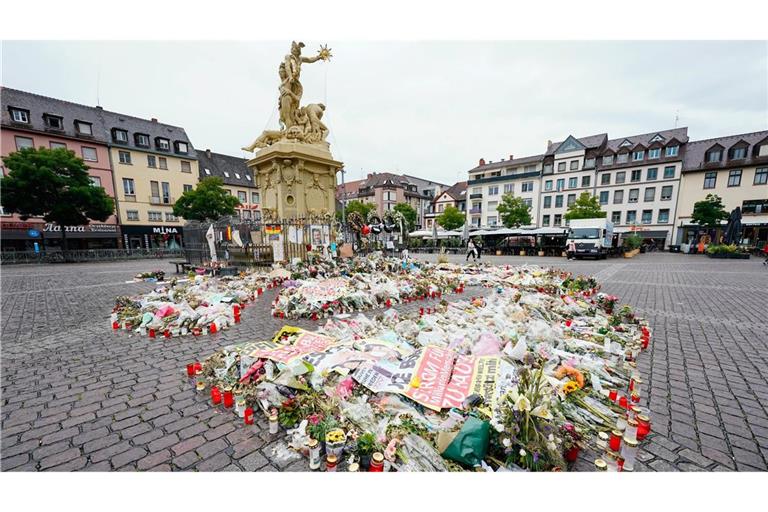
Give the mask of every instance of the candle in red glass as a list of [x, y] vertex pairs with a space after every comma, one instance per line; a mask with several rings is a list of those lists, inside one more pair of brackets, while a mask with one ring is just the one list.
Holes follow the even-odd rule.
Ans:
[[614, 402], [616, 401], [618, 394], [617, 390], [615, 389], [611, 389], [609, 393], [609, 399]]
[[609, 448], [613, 451], [618, 452], [620, 448], [623, 435], [622, 431], [616, 430], [611, 432], [609, 443]]
[[387, 299], [386, 302], [386, 306], [387, 308], [391, 307], [391, 299]]
[[117, 330], [119, 327], [119, 323], [117, 321], [113, 321], [112, 324], [112, 326], [113, 330]]
[[169, 330], [165, 330], [164, 333], [164, 337], [166, 338], [170, 338], [171, 336], [171, 334]]
[[253, 410], [250, 406], [245, 409], [244, 416], [244, 421], [246, 425], [251, 425], [254, 423]]
[[641, 415], [637, 415], [638, 427], [637, 435], [636, 436], [638, 440], [642, 440], [650, 433], [651, 429], [650, 419], [648, 416], [640, 414]]
[[566, 327], [570, 327], [572, 325], [572, 321], [571, 319], [567, 319], [565, 323]]
[[224, 388], [223, 399], [224, 406], [227, 408], [231, 408], [234, 404], [234, 400], [232, 390], [230, 387], [226, 387], [228, 388]]
[[215, 334], [217, 331], [217, 326], [215, 323], [211, 323], [210, 326], [210, 332], [211, 334]]
[[419, 311], [420, 315], [423, 316], [424, 312], [424, 308], [420, 308]]
[[187, 365], [187, 373], [188, 377], [193, 377], [195, 374], [195, 364], [193, 363], [191, 363]]
[[197, 371], [202, 371], [202, 364], [199, 362], [195, 362], [194, 365], [194, 370]]
[[240, 306], [237, 304], [236, 303], [233, 307], [233, 312], [235, 316], [239, 316], [240, 314]]
[[235, 323], [240, 323], [241, 319], [240, 315], [239, 313], [234, 316]]
[[155, 338], [156, 336], [156, 334], [155, 329], [151, 328], [149, 330], [149, 337], [151, 338]]
[[222, 400], [222, 396], [220, 391], [217, 386], [213, 386], [211, 389], [211, 395], [212, 405], [216, 405], [220, 404]]
[[622, 396], [619, 400], [619, 406], [625, 409], [627, 408], [628, 402], [626, 396]]

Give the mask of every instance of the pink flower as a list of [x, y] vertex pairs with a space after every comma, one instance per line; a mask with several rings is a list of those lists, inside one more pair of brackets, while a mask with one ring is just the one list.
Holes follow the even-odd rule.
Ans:
[[322, 420], [322, 416], [316, 413], [311, 415], [307, 418], [310, 424], [315, 425], [316, 425]]
[[394, 462], [396, 453], [397, 445], [399, 442], [399, 438], [393, 438], [388, 444], [384, 451], [385, 458], [391, 462]]
[[355, 386], [355, 383], [351, 377], [347, 377], [339, 382], [336, 387], [336, 394], [341, 398], [345, 400], [350, 397]]

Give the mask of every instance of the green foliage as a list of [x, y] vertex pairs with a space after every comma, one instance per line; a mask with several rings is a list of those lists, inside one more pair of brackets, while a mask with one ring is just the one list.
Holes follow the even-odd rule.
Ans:
[[399, 203], [394, 206], [393, 210], [402, 214], [406, 222], [406, 228], [409, 233], [414, 230], [416, 225], [417, 215], [417, 211], [410, 205], [406, 203]]
[[569, 208], [565, 215], [565, 219], [570, 220], [579, 219], [606, 218], [606, 212], [602, 211], [597, 197], [592, 195], [588, 192], [583, 192]]
[[738, 247], [734, 244], [711, 244], [707, 246], [706, 251], [707, 254], [734, 254], [740, 251]]
[[504, 194], [497, 208], [503, 225], [508, 228], [516, 228], [525, 225], [531, 224], [531, 217], [530, 213], [531, 207], [525, 203], [521, 197], [516, 197], [511, 194]]
[[374, 434], [368, 432], [361, 435], [357, 440], [357, 451], [358, 455], [363, 456], [370, 455], [377, 451], [381, 449], [381, 445], [377, 442]]
[[[344, 209], [344, 214], [348, 220], [351, 212], [356, 212], [361, 215], [363, 219], [367, 219], [369, 213], [376, 209], [376, 205], [372, 203], [365, 203], [358, 200], [352, 200], [346, 204], [346, 206]], [[338, 220], [341, 221], [342, 219], [342, 214], [339, 210], [336, 214]]]
[[235, 215], [235, 209], [240, 203], [238, 199], [223, 188], [223, 179], [216, 177], [208, 177], [201, 180], [194, 189], [185, 191], [173, 206], [173, 214], [187, 220], [214, 221], [222, 217]]
[[725, 209], [721, 199], [718, 195], [708, 194], [704, 200], [695, 203], [691, 217], [691, 220], [700, 226], [710, 228], [715, 228], [719, 226], [721, 220], [728, 219], [729, 216]]
[[458, 229], [464, 225], [466, 218], [463, 212], [462, 212], [457, 208], [453, 206], [447, 206], [443, 212], [436, 219], [437, 223], [444, 229], [448, 231]]
[[633, 250], [641, 247], [643, 240], [637, 233], [633, 233], [623, 239], [623, 243], [624, 247], [628, 250]]

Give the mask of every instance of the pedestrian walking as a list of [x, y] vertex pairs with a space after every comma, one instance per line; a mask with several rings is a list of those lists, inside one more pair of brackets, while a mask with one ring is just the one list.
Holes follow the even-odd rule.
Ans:
[[477, 260], [477, 248], [475, 243], [471, 238], [468, 242], [467, 249], [466, 261], [468, 261], [470, 256], [473, 258], [473, 262]]
[[478, 241], [475, 245], [476, 245], [476, 255], [478, 260], [482, 259], [481, 258], [482, 251], [484, 247], [483, 248], [482, 242]]
[[568, 260], [575, 259], [576, 249], [576, 245], [574, 240], [569, 240], [567, 247], [567, 258]]

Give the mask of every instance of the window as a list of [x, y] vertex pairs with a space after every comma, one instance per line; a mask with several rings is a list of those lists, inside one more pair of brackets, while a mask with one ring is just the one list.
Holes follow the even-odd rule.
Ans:
[[742, 206], [742, 212], [746, 214], [759, 214], [768, 212], [768, 199], [763, 199], [761, 200], [747, 200], [743, 201]]
[[742, 170], [730, 170], [727, 185], [729, 187], [736, 187], [740, 186], [742, 174]]
[[605, 166], [609, 166], [613, 164], [613, 155], [606, 155], [602, 157], [602, 165]]
[[158, 157], [159, 168], [165, 170], [167, 170], [168, 169], [167, 160], [165, 157]]
[[668, 157], [673, 157], [678, 155], [679, 146], [670, 146], [665, 149], [665, 156]]
[[558, 172], [561, 172], [566, 170], [566, 162], [559, 162], [558, 165]]
[[549, 164], [545, 164], [543, 168], [543, 173], [547, 174], [552, 173], [553, 169], [553, 167], [551, 163], [547, 163]]
[[20, 150], [24, 148], [30, 148], [34, 147], [34, 142], [32, 138], [17, 136], [15, 138], [16, 150]]
[[768, 168], [756, 168], [753, 184], [756, 185], [763, 185], [768, 183]]
[[562, 215], [560, 214], [555, 214], [554, 217], [553, 225], [556, 226], [560, 226], [562, 223]]
[[578, 185], [578, 178], [574, 177], [570, 178], [569, 179], [568, 184], [568, 188], [576, 188]]
[[573, 160], [571, 161], [570, 162], [570, 170], [578, 170], [579, 166], [579, 161], [577, 160]]
[[662, 209], [660, 210], [659, 210], [657, 222], [660, 224], [668, 223], [669, 221], [669, 214], [670, 210], [668, 209]]
[[130, 178], [124, 178], [122, 179], [123, 183], [124, 194], [127, 196], [135, 196], [134, 180]]
[[118, 143], [122, 144], [126, 144], [128, 141], [128, 133], [126, 130], [118, 129], [113, 129], [112, 132], [113, 140]]
[[445, 205], [442, 203], [438, 205], [438, 209], [437, 211], [439, 212], [443, 212]]
[[147, 155], [147, 163], [148, 167], [155, 168], [156, 168], [156, 157], [153, 155]]
[[673, 191], [673, 186], [669, 185], [667, 186], [663, 186], [661, 190], [661, 199], [662, 201], [666, 201], [671, 200]]
[[488, 203], [488, 211], [491, 212], [496, 210], [498, 203], [498, 201], [491, 201], [489, 202]]
[[168, 151], [170, 148], [170, 142], [167, 138], [156, 137], [155, 142], [156, 148], [163, 151]]
[[247, 203], [247, 193], [244, 191], [238, 191], [238, 200], [239, 200], [241, 204], [243, 204]]
[[656, 148], [652, 149], [649, 149], [648, 154], [648, 159], [658, 159], [660, 156], [661, 151], [660, 148]]
[[634, 188], [636, 189], [630, 189], [629, 192], [628, 199], [628, 203], [635, 203], [638, 201], [639, 197], [639, 189]]
[[574, 194], [569, 194], [567, 197], [567, 206], [569, 206], [569, 207], [574, 204], [576, 199], [576, 195]]
[[646, 180], [648, 181], [652, 181], [657, 179], [658, 172], [658, 168], [648, 168], [647, 171], [647, 175]]
[[239, 173], [235, 173], [235, 175], [236, 179], [240, 180], [241, 179], [241, 175]]
[[627, 211], [626, 214], [626, 224], [632, 224], [636, 223], [636, 211]]
[[[246, 174], [245, 177], [248, 181], [250, 181], [252, 180], [250, 174]], [[432, 197], [431, 191], [427, 191], [431, 193], [427, 194], [430, 197]]]
[[163, 203], [167, 204], [171, 202], [170, 191], [170, 186], [168, 182], [163, 182], [161, 183], [162, 189]]
[[622, 204], [623, 202], [623, 195], [624, 191], [622, 190], [615, 190], [614, 193], [613, 204]]
[[81, 152], [83, 160], [87, 161], [91, 161], [95, 162], [98, 161], [97, 155], [97, 151], [95, 148], [82, 146], [81, 148]]
[[101, 184], [101, 178], [97, 176], [90, 176], [91, 183], [95, 186], [99, 187], [103, 186]]
[[652, 215], [653, 211], [651, 210], [643, 210], [642, 213], [641, 220], [642, 224], [651, 224], [652, 222]]
[[227, 178], [231, 177], [230, 176], [229, 172], [227, 171], [223, 171], [224, 176]]
[[137, 146], [144, 147], [148, 148], [150, 145], [150, 139], [148, 135], [147, 134], [135, 133], [134, 136], [135, 143]]
[[162, 212], [154, 211], [148, 211], [148, 220], [151, 221], [162, 221], [163, 219]]
[[527, 182], [523, 182], [522, 185], [522, 192], [533, 192], [534, 188], [534, 183], [533, 181], [529, 181]]
[[552, 202], [552, 196], [546, 196], [544, 197], [543, 208], [551, 208]]
[[173, 144], [175, 144], [175, 149], [176, 153], [187, 154], [188, 152], [188, 147], [187, 143], [181, 141], [177, 141]]
[[181, 172], [187, 173], [191, 173], [191, 163], [188, 161], [183, 161], [182, 159], [181, 164]]
[[663, 174], [664, 179], [670, 179], [675, 177], [675, 166], [666, 166], [664, 169], [664, 176]]
[[165, 218], [167, 222], [174, 222], [178, 221], [178, 216], [177, 218], [174, 214], [170, 212], [166, 212], [165, 214]]
[[530, 165], [528, 165], [524, 166], [524, 172], [526, 173], [535, 172], [536, 170], [536, 165], [534, 164]]
[[738, 147], [740, 148], [735, 148], [731, 149], [731, 154], [730, 159], [744, 159], [746, 156], [746, 151], [747, 151], [745, 147]]
[[617, 163], [626, 163], [628, 160], [628, 153], [619, 153], [617, 156]]
[[127, 151], [120, 151], [118, 152], [119, 156], [119, 162], [122, 164], [126, 164], [130, 165], [131, 163], [131, 153]]
[[193, 185], [189, 184], [184, 184], [183, 187], [183, 192], [192, 191], [193, 189]]
[[549, 226], [550, 224], [550, 215], [543, 215], [542, 218], [542, 226]]
[[160, 202], [159, 181], [150, 181], [150, 187], [151, 193], [150, 202], [153, 204], [159, 204]]
[[655, 200], [655, 192], [656, 188], [654, 187], [646, 187], [644, 193], [644, 202], [651, 202]]
[[259, 204], [260, 202], [259, 192], [251, 192], [251, 203], [254, 204]]
[[204, 168], [204, 173], [207, 175], [211, 175], [211, 173], [210, 169], [206, 168]]
[[506, 184], [504, 184], [504, 189], [503, 189], [505, 194], [512, 193], [514, 190], [514, 184], [510, 183]]
[[599, 204], [604, 205], [608, 204], [609, 198], [609, 191], [601, 191], [599, 195]]
[[139, 216], [139, 212], [135, 210], [129, 210], [126, 212], [127, 216], [127, 220], [130, 221], [138, 221], [140, 220]]
[[626, 171], [621, 171], [616, 173], [616, 184], [621, 184], [625, 183], [626, 179]]
[[532, 207], [532, 198], [524, 198], [523, 201], [524, 204], [529, 207]]
[[589, 187], [591, 183], [591, 177], [588, 175], [584, 176], [583, 175], [581, 182], [581, 187]]
[[595, 166], [595, 158], [593, 157], [589, 158], [588, 157], [585, 161], [584, 168], [594, 168]]
[[92, 136], [92, 123], [81, 121], [75, 121], [75, 126], [76, 130], [79, 134], [83, 135]]
[[251, 215], [251, 211], [249, 210], [242, 210], [241, 213], [241, 217], [244, 219], [250, 220], [252, 216]]
[[24, 123], [29, 124], [29, 111], [23, 109], [11, 108], [10, 110], [11, 116], [13, 121], [19, 123]]
[[482, 190], [481, 187], [474, 187], [472, 190], [471, 194], [473, 195], [478, 194], [482, 194]]
[[611, 180], [611, 174], [609, 173], [604, 173], [601, 177], [601, 185], [609, 185]]
[[58, 130], [63, 130], [63, 117], [59, 116], [44, 114], [44, 120], [47, 127], [51, 129]]
[[712, 149], [707, 153], [706, 160], [707, 163], [711, 163], [720, 162], [722, 158], [722, 150], [718, 149]]
[[555, 207], [559, 208], [563, 206], [563, 195], [559, 195], [555, 196]]
[[619, 224], [621, 221], [621, 212], [619, 211], [615, 212], [612, 212], [611, 221], [615, 224]]
[[644, 154], [645, 154], [644, 150], [641, 150], [633, 152], [633, 161], [640, 161], [644, 159]]
[[563, 189], [565, 184], [565, 180], [563, 179], [558, 179], [556, 183], [556, 190], [559, 191]]
[[492, 186], [488, 188], [488, 194], [489, 196], [493, 196], [498, 195], [499, 190], [498, 186]]
[[56, 141], [52, 141], [49, 143], [50, 149], [57, 149], [62, 148], [66, 149], [67, 147], [65, 143], [55, 142]]
[[632, 170], [631, 173], [630, 181], [633, 182], [638, 182], [641, 180], [641, 176], [642, 172], [641, 170]]
[[705, 173], [704, 184], [703, 189], [711, 189], [716, 187], [717, 171], [712, 171]]
[[487, 224], [489, 227], [493, 227], [497, 225], [497, 216], [490, 216], [488, 217], [487, 218]]

